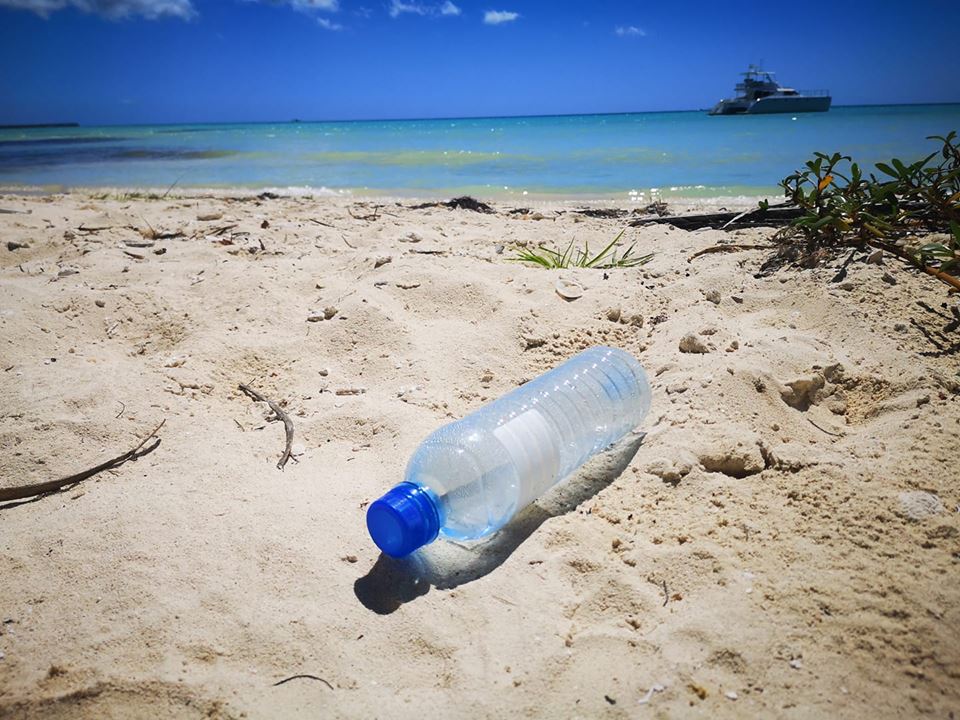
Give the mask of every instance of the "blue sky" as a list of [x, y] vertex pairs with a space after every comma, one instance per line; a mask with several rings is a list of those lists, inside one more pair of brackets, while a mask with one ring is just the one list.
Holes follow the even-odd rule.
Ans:
[[802, 88], [829, 87], [837, 104], [941, 102], [960, 101], [960, 53], [955, 49], [960, 7], [957, 0], [752, 2], [608, 2], [597, 0], [0, 0], [0, 123], [76, 121], [86, 124], [438, 117], [703, 109], [728, 93], [747, 63], [764, 61], [785, 83]]

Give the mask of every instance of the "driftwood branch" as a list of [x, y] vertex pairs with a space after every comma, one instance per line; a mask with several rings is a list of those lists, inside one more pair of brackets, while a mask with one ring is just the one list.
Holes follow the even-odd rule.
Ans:
[[0, 502], [19, 500], [55, 492], [67, 486], [75, 484], [106, 470], [113, 469], [129, 461], [134, 460], [153, 451], [160, 444], [160, 439], [145, 449], [145, 445], [156, 436], [165, 423], [164, 419], [156, 428], [140, 441], [138, 445], [132, 449], [92, 468], [57, 480], [10, 488], [0, 488]]
[[283, 422], [285, 430], [285, 445], [284, 450], [277, 464], [277, 468], [282, 470], [291, 457], [292, 453], [292, 445], [294, 433], [294, 428], [293, 423], [288, 414], [282, 409], [278, 403], [264, 396], [259, 392], [244, 384], [240, 384], [239, 389], [253, 400], [260, 402], [265, 402], [270, 408], [278, 419]]
[[690, 231], [705, 228], [710, 228], [730, 230], [751, 227], [776, 227], [788, 224], [788, 222], [804, 215], [805, 211], [798, 207], [783, 204], [770, 206], [764, 210], [759, 208], [745, 212], [723, 212], [704, 214], [641, 218], [630, 222], [631, 227], [652, 224], [670, 224], [677, 228]]

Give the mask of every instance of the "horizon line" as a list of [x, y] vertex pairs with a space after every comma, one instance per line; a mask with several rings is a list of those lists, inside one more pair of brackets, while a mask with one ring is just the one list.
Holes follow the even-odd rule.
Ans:
[[[593, 117], [679, 113], [706, 113], [708, 108], [691, 109], [558, 113], [498, 115], [440, 116], [432, 117], [395, 117], [381, 118], [305, 119], [267, 120], [197, 121], [114, 123], [102, 123], [86, 124], [75, 121], [61, 121], [37, 123], [0, 123], [0, 130], [11, 129], [35, 129], [65, 127], [94, 128], [101, 127], [162, 127], [192, 125], [202, 126], [213, 125], [262, 125], [323, 124], [381, 122], [389, 123], [400, 122], [495, 120], [582, 117]], [[907, 103], [874, 103], [834, 104], [832, 108], [887, 107], [916, 107], [946, 105], [960, 105], [960, 100], [950, 101]]]

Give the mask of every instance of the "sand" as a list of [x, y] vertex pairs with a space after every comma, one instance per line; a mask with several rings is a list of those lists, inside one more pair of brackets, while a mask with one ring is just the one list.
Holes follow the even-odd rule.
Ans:
[[[685, 232], [666, 226], [630, 228], [624, 237], [656, 257], [642, 269], [549, 271], [508, 261], [513, 243], [604, 244], [625, 222], [578, 216], [569, 203], [540, 203], [529, 216], [472, 212], [386, 203], [380, 210], [347, 199], [103, 196], [76, 194], [1, 198], [0, 235], [0, 471], [3, 488], [47, 480], [83, 470], [131, 448], [163, 419], [160, 445], [146, 456], [54, 495], [0, 509], [0, 717], [358, 717], [947, 717], [960, 710], [960, 487], [960, 360], [944, 287], [891, 261], [851, 264], [846, 281], [830, 283], [837, 266], [754, 278], [766, 251], [688, 256], [718, 242], [765, 243], [771, 230]], [[365, 506], [401, 478], [407, 457], [426, 434], [596, 343], [635, 351], [652, 377], [654, 408], [640, 431], [594, 462], [489, 543], [468, 547], [439, 544], [407, 564], [380, 558], [364, 527]], [[294, 460], [278, 471], [284, 427], [236, 388], [242, 382], [283, 403], [295, 425]], [[554, 292], [559, 277], [580, 283], [583, 296], [569, 303]], [[144, 241], [147, 230], [183, 235]]]

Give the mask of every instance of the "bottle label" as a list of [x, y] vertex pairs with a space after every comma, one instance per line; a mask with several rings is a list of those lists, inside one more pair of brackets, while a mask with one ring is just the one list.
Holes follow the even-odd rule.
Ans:
[[560, 464], [559, 452], [554, 443], [551, 427], [541, 413], [536, 408], [531, 408], [497, 428], [493, 433], [506, 449], [518, 472], [520, 484], [517, 509], [524, 507], [544, 493], [556, 482]]

